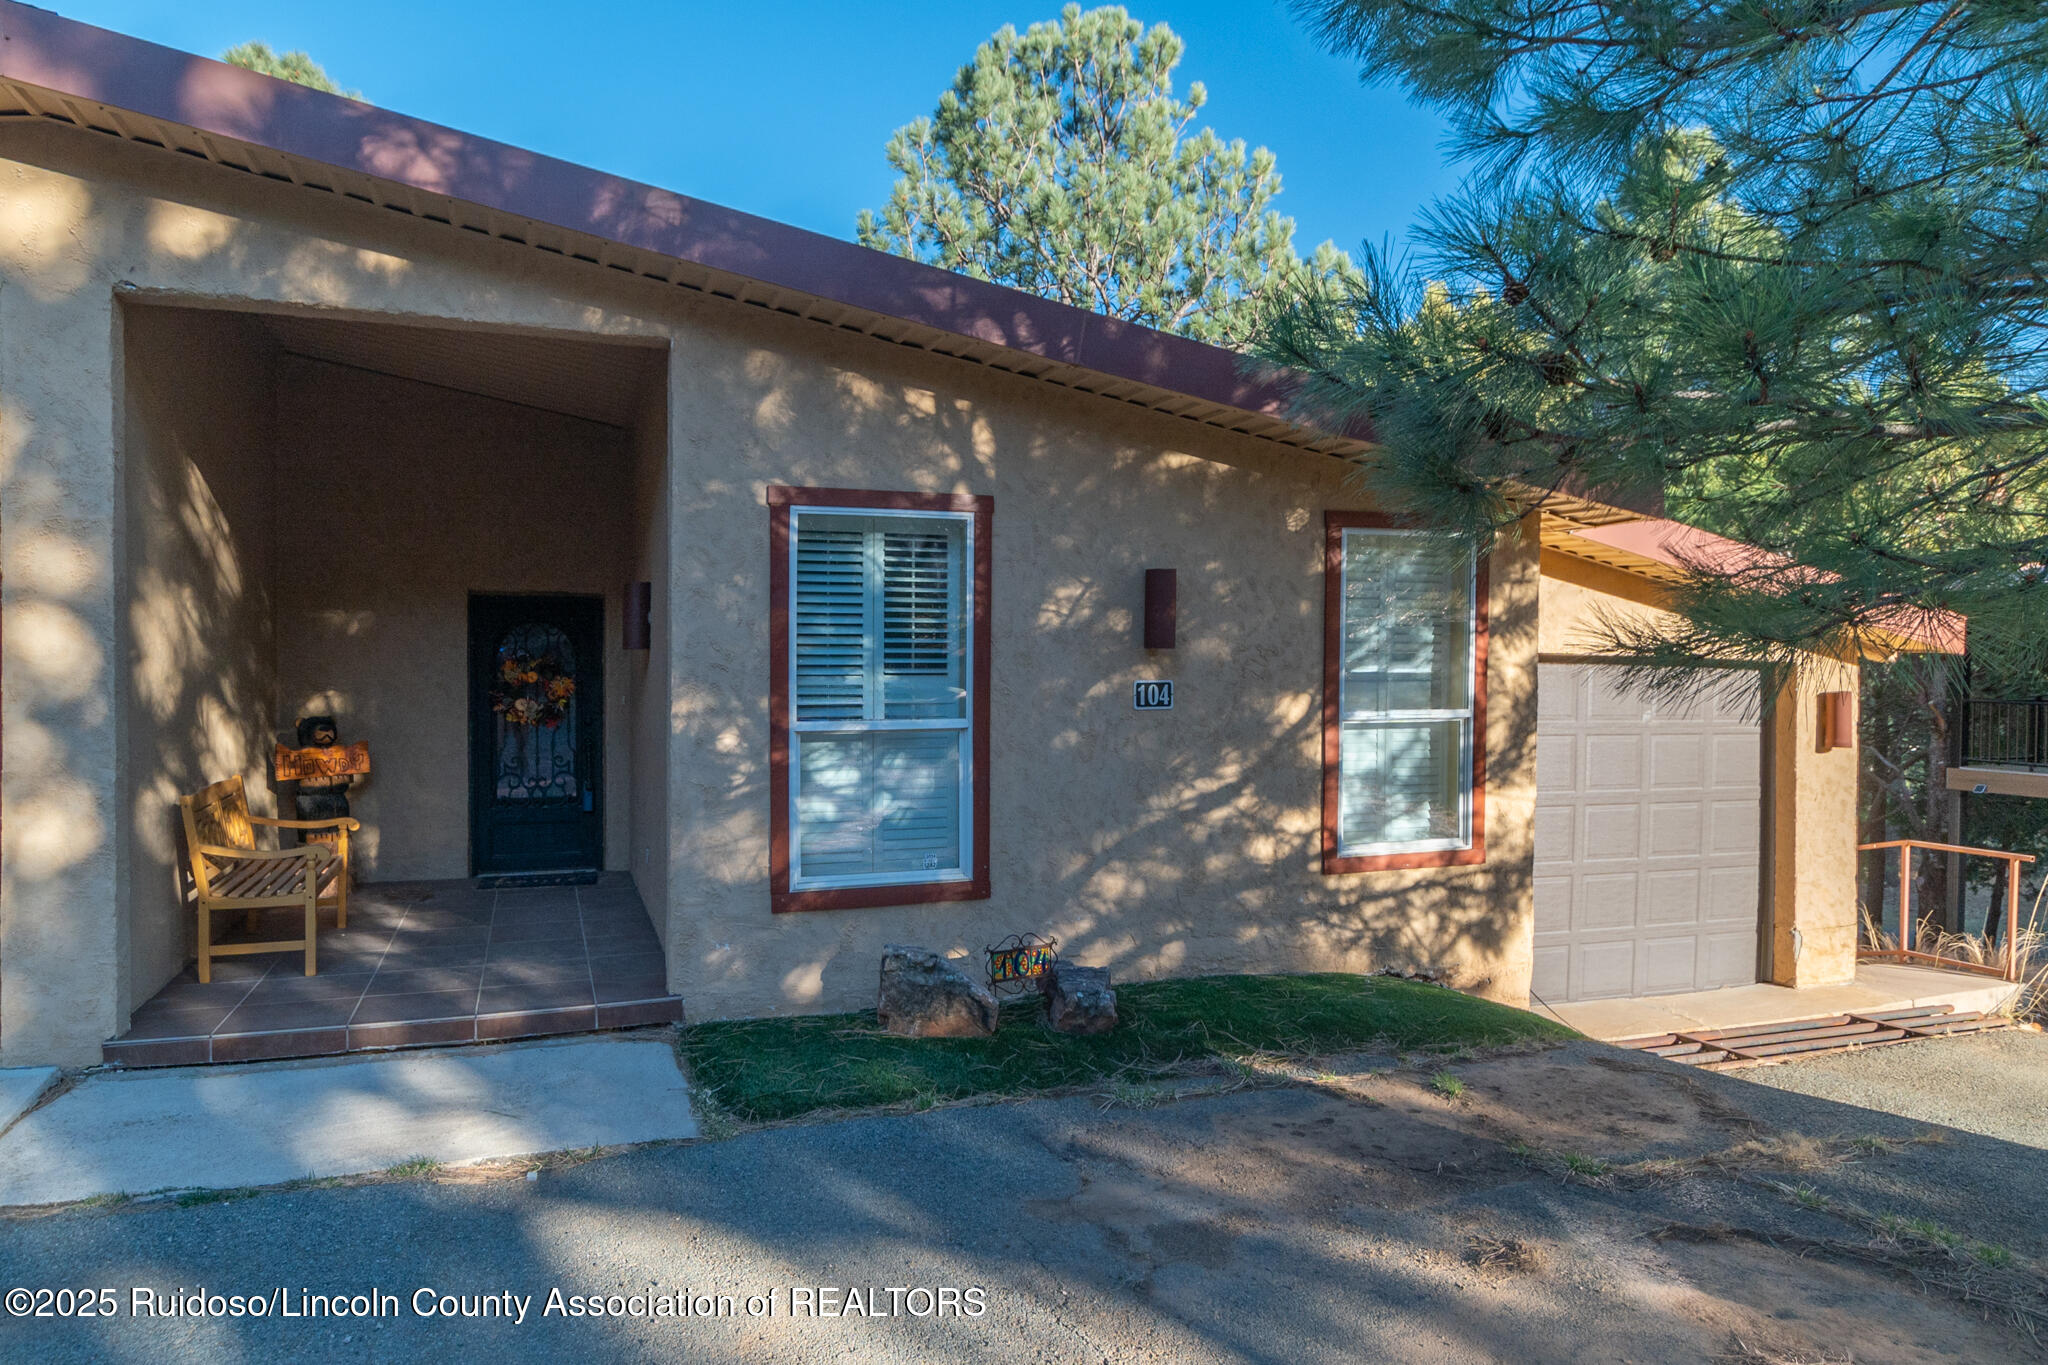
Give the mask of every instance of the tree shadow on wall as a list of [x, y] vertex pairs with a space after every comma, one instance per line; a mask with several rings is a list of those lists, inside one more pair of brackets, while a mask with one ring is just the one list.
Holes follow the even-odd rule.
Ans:
[[[680, 952], [701, 954], [711, 984], [751, 969], [783, 976], [786, 1000], [857, 998], [871, 987], [874, 943], [897, 940], [970, 951], [1021, 928], [1057, 934], [1066, 953], [1133, 978], [1219, 970], [1435, 968], [1474, 986], [1524, 932], [1535, 699], [1515, 670], [1534, 664], [1535, 593], [1492, 613], [1496, 663], [1488, 766], [1494, 787], [1487, 863], [1465, 868], [1320, 877], [1324, 507], [1358, 505], [1337, 461], [957, 362], [911, 355], [870, 338], [833, 337], [803, 323], [728, 310], [738, 362], [693, 368], [693, 381], [748, 418], [701, 480], [685, 475], [679, 628], [685, 640], [673, 724], [682, 774], [699, 805], [672, 818], [685, 867], [711, 870], [713, 917], [700, 927], [687, 903], [679, 914]], [[992, 904], [846, 912], [820, 949], [815, 926], [781, 936], [768, 924], [753, 941], [757, 955], [786, 951], [763, 968], [724, 951], [733, 916], [767, 918], [768, 748], [765, 549], [768, 515], [759, 490], [768, 484], [993, 494]], [[1140, 647], [1143, 571], [1162, 565], [1179, 569], [1179, 648], [1167, 656]], [[1158, 675], [1178, 681], [1174, 711], [1134, 713], [1131, 682]]]

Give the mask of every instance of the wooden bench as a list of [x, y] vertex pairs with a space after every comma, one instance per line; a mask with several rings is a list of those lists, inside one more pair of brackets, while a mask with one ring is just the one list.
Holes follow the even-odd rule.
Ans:
[[[197, 970], [200, 983], [209, 983], [212, 957], [303, 950], [305, 976], [316, 975], [317, 914], [322, 904], [336, 907], [337, 929], [346, 928], [349, 834], [361, 825], [350, 817], [308, 821], [286, 820], [251, 815], [242, 777], [236, 776], [179, 799], [197, 909]], [[254, 932], [260, 909], [304, 907], [303, 939], [215, 945], [211, 917], [216, 910], [244, 911], [248, 931]], [[308, 843], [299, 847], [264, 850], [254, 846], [256, 827], [332, 831], [335, 843]]]

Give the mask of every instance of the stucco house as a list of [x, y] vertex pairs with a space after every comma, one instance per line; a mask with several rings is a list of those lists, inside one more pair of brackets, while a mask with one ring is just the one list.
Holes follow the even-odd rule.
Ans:
[[[1210, 972], [1424, 968], [1503, 1002], [1639, 995], [1762, 980], [1805, 988], [1855, 972], [1855, 753], [1827, 745], [1819, 696], [1855, 690], [1855, 660], [1815, 657], [1766, 709], [1757, 673], [1731, 669], [1713, 701], [1653, 707], [1588, 650], [1601, 612], [1658, 613], [1687, 530], [1627, 508], [1557, 496], [1531, 508], [1523, 541], [1462, 565], [1374, 512], [1346, 476], [1369, 446], [1304, 427], [1239, 357], [0, 1], [0, 547], [5, 746], [0, 748], [0, 1058], [88, 1064], [193, 957], [174, 800], [238, 773], [268, 810], [272, 744], [303, 714], [328, 714], [375, 755], [353, 856], [365, 887], [591, 867], [646, 908], [666, 988], [696, 1019], [839, 1010], [868, 1005], [885, 943], [970, 952], [1027, 929], [1126, 979]], [[576, 673], [573, 721], [510, 741], [489, 689], [514, 644]], [[1173, 647], [1146, 648], [1147, 570], [1176, 570]], [[1172, 681], [1171, 707], [1137, 708], [1135, 683]]]

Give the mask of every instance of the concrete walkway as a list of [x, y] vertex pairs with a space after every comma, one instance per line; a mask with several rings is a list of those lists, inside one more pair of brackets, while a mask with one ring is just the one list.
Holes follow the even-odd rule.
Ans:
[[447, 1165], [562, 1150], [695, 1136], [686, 1084], [667, 1036], [655, 1037], [600, 1037], [230, 1067], [172, 1068], [94, 1074], [0, 1134], [0, 1207], [62, 1203], [100, 1196], [198, 1188], [226, 1189], [381, 1170], [421, 1157]]
[[1969, 973], [1887, 963], [1861, 963], [1853, 982], [1795, 990], [1765, 983], [1662, 996], [1558, 1004], [1549, 1012], [1588, 1036], [1608, 1041], [1639, 1038], [1681, 1031], [1729, 1029], [1848, 1013], [1867, 1013], [1949, 1003], [1956, 1012], [1996, 1013], [2012, 1000], [2017, 987], [1997, 979]]
[[31, 1107], [59, 1074], [56, 1067], [0, 1068], [0, 1133], [4, 1133], [10, 1125]]

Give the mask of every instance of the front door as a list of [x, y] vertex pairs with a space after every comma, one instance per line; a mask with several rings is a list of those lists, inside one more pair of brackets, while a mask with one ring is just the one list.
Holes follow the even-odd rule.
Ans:
[[471, 813], [472, 863], [476, 874], [598, 868], [602, 858], [602, 598], [564, 595], [477, 595], [470, 597], [469, 629]]

